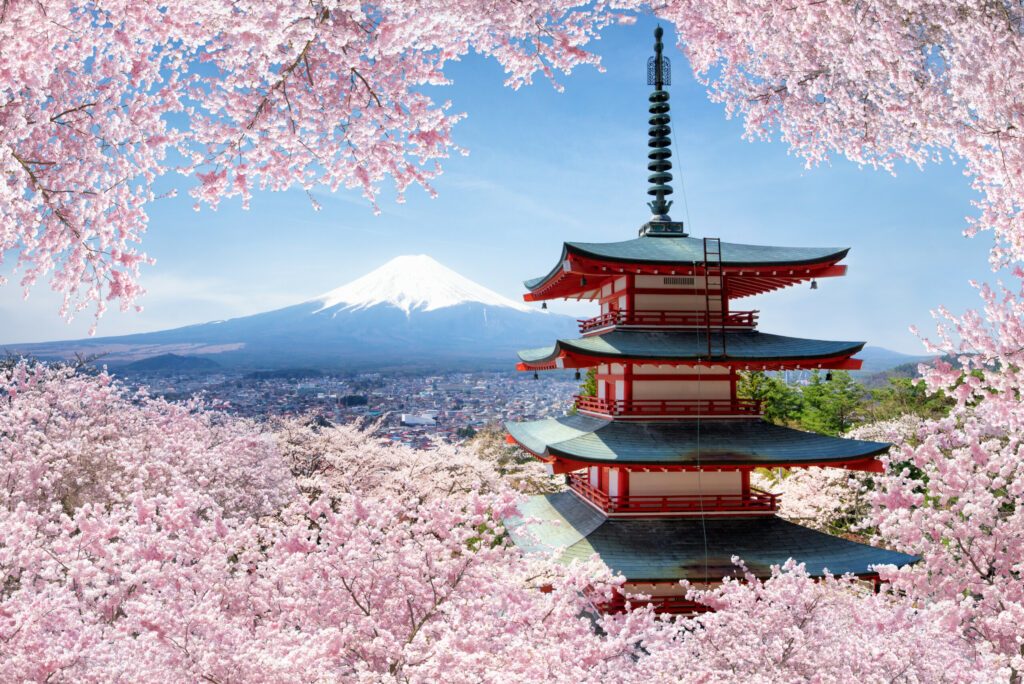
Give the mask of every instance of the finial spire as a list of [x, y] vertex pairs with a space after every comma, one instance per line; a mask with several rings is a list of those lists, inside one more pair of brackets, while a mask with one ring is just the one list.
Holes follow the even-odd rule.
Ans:
[[641, 230], [641, 235], [665, 234], [676, 235], [685, 235], [682, 223], [672, 221], [668, 213], [673, 201], [665, 199], [674, 191], [669, 184], [673, 178], [671, 172], [671, 135], [669, 108], [669, 94], [663, 87], [671, 84], [670, 60], [663, 55], [663, 28], [659, 25], [655, 30], [654, 56], [649, 59], [647, 65], [648, 85], [653, 85], [655, 89], [649, 96], [649, 140], [648, 165], [650, 186], [646, 193], [654, 198], [648, 205], [652, 213], [651, 219]]

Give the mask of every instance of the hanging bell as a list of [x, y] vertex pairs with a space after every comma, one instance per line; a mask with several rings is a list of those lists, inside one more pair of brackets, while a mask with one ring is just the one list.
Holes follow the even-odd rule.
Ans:
[[833, 380], [833, 375], [831, 371], [826, 372], [825, 381], [829, 382]]
[[537, 371], [536, 370], [533, 374], [533, 378], [534, 380], [538, 380], [539, 379], [539, 375]]
[[587, 280], [585, 276], [582, 276], [580, 280], [580, 285], [583, 286], [587, 285]]
[[575, 372], [575, 380], [577, 380], [577, 381], [581, 380], [581, 374], [579, 370], [577, 369]]
[[810, 286], [810, 290], [814, 290], [818, 289], [818, 285], [816, 279], [812, 279]]
[[547, 302], [543, 302], [541, 308], [541, 309], [545, 310], [549, 309], [548, 308]]

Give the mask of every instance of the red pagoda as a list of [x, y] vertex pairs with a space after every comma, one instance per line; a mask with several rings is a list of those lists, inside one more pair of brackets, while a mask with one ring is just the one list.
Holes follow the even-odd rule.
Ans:
[[636, 239], [612, 243], [566, 242], [556, 266], [546, 275], [526, 282], [526, 302], [571, 297], [599, 302], [600, 314], [580, 322], [581, 338], [557, 340], [554, 345], [520, 352], [519, 370], [596, 369], [597, 395], [577, 397], [575, 413], [554, 419], [506, 424], [510, 439], [568, 480], [567, 491], [532, 498], [520, 508], [528, 527], [511, 525], [513, 540], [527, 550], [548, 550], [565, 562], [597, 555], [627, 580], [617, 604], [602, 606], [606, 610], [620, 609], [631, 593], [649, 595], [657, 610], [688, 613], [696, 607], [683, 600], [680, 579], [710, 586], [737, 572], [731, 558], [738, 555], [753, 574], [764, 577], [791, 557], [805, 564], [811, 576], [851, 574], [873, 580], [875, 564], [907, 564], [916, 558], [821, 533], [777, 517], [778, 496], [750, 486], [753, 469], [819, 466], [876, 471], [889, 444], [830, 437], [774, 425], [761, 419], [759, 403], [737, 398], [737, 373], [746, 370], [858, 369], [863, 342], [813, 340], [758, 332], [756, 311], [732, 309], [734, 300], [845, 273], [846, 248], [799, 248], [737, 244], [689, 236], [683, 224], [669, 218], [671, 169], [668, 60], [662, 55], [662, 28], [655, 30], [655, 55], [647, 63], [650, 94], [649, 188], [651, 215]]

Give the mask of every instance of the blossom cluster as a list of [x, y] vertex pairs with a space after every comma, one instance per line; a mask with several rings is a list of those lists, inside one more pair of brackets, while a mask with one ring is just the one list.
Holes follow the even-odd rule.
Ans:
[[811, 580], [798, 564], [775, 569], [772, 576], [693, 592], [692, 597], [718, 609], [715, 615], [666, 621], [646, 609], [600, 617], [592, 608], [623, 582], [597, 560], [568, 566], [522, 554], [506, 540], [503, 520], [512, 513], [520, 495], [504, 486], [493, 461], [451, 447], [429, 453], [384, 443], [365, 432], [315, 421], [285, 420], [265, 426], [206, 409], [198, 402], [176, 404], [130, 392], [109, 376], [20, 362], [0, 369], [0, 677], [32, 681], [164, 681], [549, 682], [734, 681], [785, 682], [814, 677], [818, 681], [995, 681], [1001, 662], [946, 627], [958, 624], [956, 612], [912, 605], [890, 594], [874, 595], [850, 579]]
[[[386, 178], [392, 178], [399, 196], [413, 183], [429, 189], [445, 157], [464, 151], [452, 139], [452, 129], [463, 116], [430, 96], [425, 88], [448, 84], [445, 66], [472, 51], [492, 57], [505, 69], [509, 87], [529, 84], [538, 73], [551, 80], [579, 65], [600, 65], [587, 46], [609, 25], [653, 8], [640, 0], [490, 3], [377, 0], [371, 3], [272, 1], [170, 3], [158, 7], [121, 0], [4, 3], [0, 12], [0, 126], [4, 143], [0, 148], [0, 253], [15, 253], [26, 289], [45, 275], [65, 297], [63, 315], [94, 305], [99, 316], [110, 299], [128, 309], [140, 294], [139, 267], [152, 261], [139, 248], [158, 181], [173, 170], [191, 177], [197, 206], [239, 196], [246, 205], [255, 189], [358, 188], [373, 202]], [[1024, 146], [1022, 112], [1016, 97], [1024, 83], [1017, 61], [1024, 48], [1024, 10], [1018, 4], [975, 0], [877, 0], [867, 3], [755, 0], [668, 0], [652, 7], [674, 25], [692, 68], [730, 115], [741, 116], [752, 139], [779, 134], [794, 152], [816, 165], [835, 153], [861, 164], [893, 170], [897, 164], [959, 159], [982, 199], [967, 232], [992, 229], [997, 239], [992, 261], [1004, 265], [1024, 256]]]
[[[593, 565], [570, 569], [523, 557], [504, 541], [501, 517], [510, 513], [516, 497], [509, 491], [436, 490], [453, 482], [452, 464], [435, 460], [433, 469], [414, 466], [423, 453], [387, 445], [356, 431], [296, 423], [278, 432], [189, 403], [175, 404], [128, 392], [105, 373], [90, 375], [19, 362], [0, 377], [0, 587], [0, 679], [79, 681], [292, 681], [296, 680], [435, 681], [456, 662], [463, 682], [498, 679], [498, 671], [540, 681], [553, 671], [566, 679], [635, 650], [628, 642], [600, 639], [580, 613], [586, 607], [581, 582], [599, 592], [607, 571]], [[316, 455], [333, 464], [362, 462], [366, 468], [323, 474], [307, 470]], [[317, 442], [325, 431], [337, 435]]]
[[94, 305], [97, 318], [112, 299], [128, 310], [140, 294], [139, 267], [153, 261], [139, 249], [158, 182], [174, 189], [170, 171], [189, 176], [195, 204], [215, 207], [223, 198], [240, 197], [245, 206], [255, 190], [359, 188], [372, 203], [385, 179], [392, 178], [399, 200], [410, 185], [429, 186], [445, 158], [464, 151], [452, 141], [452, 126], [463, 117], [427, 93], [448, 82], [443, 68], [471, 51], [495, 58], [506, 71], [506, 85], [519, 88], [541, 73], [548, 78], [599, 60], [583, 48], [606, 26], [622, 17], [603, 0], [582, 7], [573, 0], [498, 3], [379, 0], [371, 2], [268, 0], [176, 2], [157, 5], [120, 0], [57, 0], [50, 2], [3, 2], [0, 6], [0, 174], [0, 257], [11, 252], [22, 270], [21, 283], [26, 289], [45, 276], [64, 297], [63, 316]]

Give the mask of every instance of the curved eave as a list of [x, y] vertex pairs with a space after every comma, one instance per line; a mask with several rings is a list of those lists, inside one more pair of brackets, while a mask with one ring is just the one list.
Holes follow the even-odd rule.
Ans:
[[[558, 298], [593, 299], [606, 281], [624, 274], [645, 275], [704, 275], [703, 256], [676, 260], [626, 257], [618, 258], [589, 249], [595, 246], [584, 243], [565, 243], [558, 263], [547, 275], [523, 282], [529, 292], [523, 297], [527, 302]], [[738, 298], [780, 289], [813, 279], [845, 275], [846, 267], [838, 264], [848, 253], [848, 248], [799, 248], [795, 249], [767, 248], [762, 249], [812, 255], [808, 258], [781, 258], [777, 260], [742, 260], [725, 258], [729, 250], [740, 248], [755, 249], [756, 246], [723, 244], [723, 267], [727, 280], [729, 298]], [[674, 238], [639, 238], [638, 240], [671, 240]], [[587, 285], [580, 285], [583, 277], [588, 279]]]
[[532, 498], [520, 506], [520, 516], [505, 521], [513, 541], [526, 551], [553, 553], [564, 563], [587, 559], [596, 553], [613, 572], [621, 573], [630, 582], [655, 582], [684, 580], [716, 582], [727, 576], [736, 576], [742, 572], [731, 560], [738, 555], [752, 574], [761, 577], [769, 576], [773, 565], [783, 565], [790, 557], [804, 564], [810, 576], [851, 574], [863, 577], [875, 575], [877, 565], [903, 566], [919, 561], [919, 557], [878, 548], [832, 536], [771, 516], [751, 518], [661, 519], [608, 519], [569, 491]]
[[[651, 236], [611, 243], [594, 243], [572, 242], [564, 243], [563, 252], [567, 254], [620, 263], [632, 263], [657, 265], [672, 264], [687, 264], [703, 260], [704, 250], [704, 239], [695, 237], [680, 237]], [[722, 242], [720, 244], [722, 266], [761, 267], [804, 266], [829, 261], [839, 261], [849, 253], [849, 247], [789, 247]]]
[[844, 369], [857, 370], [862, 361], [850, 358], [862, 349], [866, 342], [854, 341], [829, 341], [787, 337], [756, 332], [730, 332], [725, 334], [726, 354], [716, 353], [721, 347], [720, 336], [712, 336], [712, 353], [708, 354], [707, 338], [702, 332], [611, 331], [607, 333], [570, 340], [557, 340], [553, 346], [519, 351], [518, 370], [548, 370], [556, 368], [585, 368], [608, 362], [637, 361], [655, 364], [680, 365], [728, 365], [743, 369], [766, 370], [803, 368]]
[[542, 460], [557, 463], [559, 472], [568, 472], [592, 465], [609, 465], [639, 468], [654, 466], [693, 469], [826, 466], [876, 471], [881, 463], [875, 458], [889, 450], [889, 443], [831, 437], [774, 425], [758, 419], [687, 419], [668, 421], [612, 421], [580, 415], [520, 423], [508, 422], [505, 426], [512, 441]]

